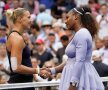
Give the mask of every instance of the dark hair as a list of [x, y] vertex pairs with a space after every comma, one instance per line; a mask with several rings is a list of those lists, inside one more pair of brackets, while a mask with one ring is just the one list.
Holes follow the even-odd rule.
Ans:
[[91, 12], [91, 9], [87, 6], [81, 6], [83, 7], [74, 8], [72, 11], [75, 13], [80, 14], [80, 19], [83, 26], [88, 29], [92, 37], [94, 38], [98, 31], [98, 25], [96, 21]]
[[104, 6], [108, 7], [106, 6], [108, 6], [106, 3], [104, 3], [100, 5], [100, 8]]
[[34, 22], [31, 26], [32, 29], [36, 29], [36, 31], [40, 31], [40, 29], [37, 23]]
[[55, 36], [55, 33], [50, 33], [47, 35], [51, 36]]
[[46, 8], [47, 7], [43, 4], [40, 4], [39, 8], [40, 12], [44, 12]]
[[67, 35], [63, 35], [63, 37], [62, 35], [60, 39], [64, 41], [68, 41], [69, 39]]

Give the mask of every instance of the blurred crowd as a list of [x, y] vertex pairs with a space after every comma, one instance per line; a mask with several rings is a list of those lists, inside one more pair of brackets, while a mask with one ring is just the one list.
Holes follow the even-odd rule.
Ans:
[[[108, 76], [108, 4], [107, 6], [108, 0], [0, 0], [0, 83], [6, 83], [9, 79], [9, 73], [5, 71], [9, 66], [8, 55], [7, 57], [6, 50], [6, 42], [8, 33], [12, 30], [12, 25], [10, 20], [8, 20], [9, 16], [9, 13], [13, 10], [20, 7], [25, 8], [29, 10], [31, 14], [31, 27], [29, 30], [25, 30], [25, 32], [23, 36], [31, 51], [31, 56], [32, 66], [35, 67], [41, 67], [39, 68], [45, 67], [50, 68], [60, 64], [63, 62], [67, 62], [65, 61], [69, 58], [65, 55], [65, 49], [69, 42], [73, 37], [75, 33], [71, 30], [66, 29], [65, 21], [67, 12], [73, 8], [78, 7], [83, 5], [87, 5], [91, 7], [92, 13], [97, 21], [99, 25], [99, 31], [96, 37], [93, 41], [93, 51], [91, 61], [95, 67], [101, 77], [106, 76]], [[59, 81], [60, 79], [61, 73], [59, 73], [55, 75], [52, 75], [52, 77], [45, 79], [36, 74], [33, 81], [37, 82], [50, 81]], [[54, 90], [49, 87], [43, 87], [42, 90]], [[8, 10], [10, 10], [9, 12], [8, 14]]]

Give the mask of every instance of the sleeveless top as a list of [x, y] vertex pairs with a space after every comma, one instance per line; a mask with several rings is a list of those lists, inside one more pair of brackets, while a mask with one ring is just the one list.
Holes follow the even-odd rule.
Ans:
[[[13, 72], [11, 64], [11, 59], [10, 61], [11, 55], [11, 51], [10, 53], [7, 49], [7, 53], [10, 67], [11, 75], [10, 73], [10, 78], [8, 82], [11, 83], [21, 83], [28, 82], [32, 82], [33, 78], [33, 75], [31, 74], [22, 74]], [[24, 39], [23, 39], [25, 44], [26, 44], [25, 48], [23, 49], [22, 56], [22, 60], [21, 64], [28, 67], [32, 67], [32, 65], [30, 57], [30, 50], [28, 46], [28, 43], [27, 45]], [[8, 37], [9, 37], [11, 33], [15, 32], [19, 34], [21, 37], [22, 35], [20, 33], [16, 31], [11, 31], [10, 33], [7, 38], [8, 40]], [[22, 38], [23, 38], [24, 37], [22, 37]]]

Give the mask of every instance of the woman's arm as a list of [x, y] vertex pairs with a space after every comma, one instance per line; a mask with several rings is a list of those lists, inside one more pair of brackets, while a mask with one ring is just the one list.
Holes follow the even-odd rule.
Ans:
[[55, 69], [57, 73], [62, 72], [63, 69], [66, 63], [64, 62], [58, 66], [55, 67]]
[[37, 73], [35, 68], [31, 68], [23, 65], [21, 64], [22, 60], [22, 53], [25, 46], [25, 44], [22, 37], [21, 37], [17, 35], [15, 38], [15, 35], [13, 39], [11, 36], [11, 62], [13, 71], [19, 73], [32, 74], [33, 74]]
[[23, 74], [41, 74], [41, 75], [47, 72], [44, 70], [40, 70], [37, 68], [33, 68], [25, 66], [21, 64], [22, 60], [22, 56], [23, 50], [25, 46], [25, 44], [22, 37], [17, 35], [15, 37], [15, 34], [13, 38], [13, 36], [10, 37], [11, 51], [11, 62], [12, 70], [15, 72]]
[[66, 63], [67, 62], [64, 62], [58, 66], [51, 68], [49, 68], [45, 69], [51, 73], [51, 74], [55, 74], [61, 72], [62, 72], [63, 69]]

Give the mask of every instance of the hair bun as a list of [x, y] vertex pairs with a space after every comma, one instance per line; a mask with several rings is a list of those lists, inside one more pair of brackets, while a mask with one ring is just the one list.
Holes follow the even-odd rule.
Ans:
[[11, 17], [13, 13], [14, 10], [12, 9], [8, 9], [8, 11], [7, 9], [5, 13], [7, 17]]
[[83, 6], [81, 7], [84, 14], [90, 14], [91, 12], [91, 10], [89, 6]]

